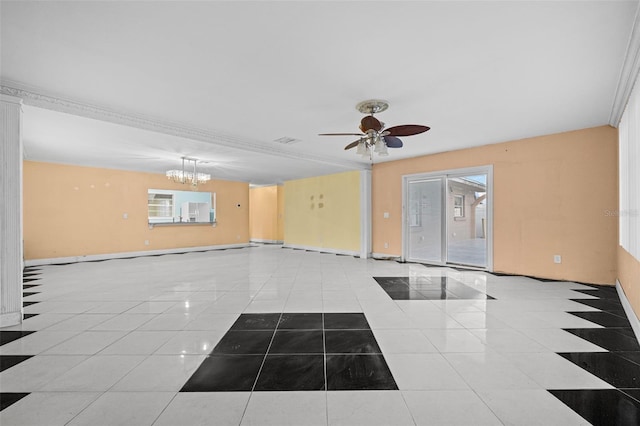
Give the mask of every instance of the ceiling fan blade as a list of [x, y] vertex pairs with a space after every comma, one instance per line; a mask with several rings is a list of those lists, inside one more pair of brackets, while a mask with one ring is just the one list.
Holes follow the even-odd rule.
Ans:
[[319, 134], [319, 136], [364, 136], [363, 134], [359, 133], [326, 133], [322, 134]]
[[373, 116], [371, 114], [370, 116], [366, 116], [362, 118], [361, 123], [359, 127], [362, 131], [366, 133], [369, 130], [374, 130], [378, 132], [383, 128], [382, 123]]
[[400, 148], [403, 146], [403, 142], [398, 138], [394, 136], [383, 136], [384, 140], [388, 148]]
[[420, 125], [399, 125], [401, 126], [396, 126], [388, 128], [386, 130], [390, 136], [409, 136], [419, 134], [427, 131], [431, 128], [426, 126]]
[[361, 140], [361, 139], [358, 140], [351, 143], [346, 146], [345, 146], [344, 150], [347, 150], [353, 148], [357, 146]]

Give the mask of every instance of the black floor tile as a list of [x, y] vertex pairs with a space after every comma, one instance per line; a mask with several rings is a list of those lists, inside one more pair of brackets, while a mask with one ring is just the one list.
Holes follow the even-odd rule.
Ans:
[[640, 388], [640, 365], [611, 352], [591, 352], [589, 353], [560, 353], [558, 354], [580, 367], [614, 386], [618, 388]]
[[323, 330], [283, 330], [277, 329], [269, 350], [269, 354], [324, 354], [323, 337]]
[[283, 313], [278, 324], [278, 329], [307, 329], [322, 330], [323, 326], [323, 318], [321, 313]]
[[637, 340], [636, 336], [632, 328], [630, 327], [624, 327], [622, 328], [609, 328], [609, 329], [617, 331], [617, 332], [629, 337], [633, 338]]
[[428, 300], [433, 297], [430, 297], [420, 292], [407, 288], [406, 290], [402, 291], [385, 291], [393, 300]]
[[386, 292], [403, 292], [408, 291], [412, 288], [410, 286], [403, 284], [383, 284], [379, 286]]
[[447, 277], [374, 277], [382, 289], [394, 300], [456, 300], [463, 299], [467, 300], [480, 299], [495, 299], [484, 293], [470, 287], [457, 280]]
[[592, 328], [588, 329], [564, 329], [567, 331], [592, 343], [610, 351], [640, 351], [640, 346], [635, 338], [630, 337], [611, 328]]
[[374, 280], [376, 280], [380, 286], [384, 288], [385, 284], [387, 286], [396, 284], [408, 286], [410, 282], [410, 281], [409, 277], [374, 277]]
[[180, 392], [203, 392], [226, 391], [251, 391], [253, 387], [264, 358], [262, 355], [212, 355], [207, 357], [182, 388]]
[[31, 288], [40, 286], [42, 284], [23, 284], [23, 290], [29, 289]]
[[30, 393], [14, 393], [2, 392], [0, 395], [0, 411], [1, 411], [28, 395]]
[[225, 334], [210, 354], [245, 354], [262, 355], [266, 354], [268, 348], [273, 336], [274, 331], [240, 331], [230, 330]]
[[32, 357], [32, 355], [0, 355], [0, 372], [1, 372], [14, 366]]
[[314, 390], [325, 390], [324, 359], [324, 355], [267, 355], [255, 387], [254, 391], [291, 391]]
[[640, 403], [617, 389], [599, 389], [597, 390], [556, 390], [548, 391], [551, 393], [579, 414], [594, 426], [625, 425], [640, 425]]
[[370, 330], [327, 330], [325, 333], [325, 345], [327, 354], [365, 353], [382, 353], [373, 334]]
[[640, 402], [640, 389], [620, 389], [621, 391], [630, 396], [639, 402]]
[[578, 317], [582, 318], [600, 325], [604, 327], [630, 327], [630, 323], [626, 317], [621, 317], [608, 312], [568, 312], [571, 314]]
[[360, 313], [324, 313], [324, 330], [341, 329], [371, 329], [364, 314]]
[[640, 365], [640, 352], [616, 352], [615, 354], [623, 358], [633, 362], [639, 365]]
[[625, 316], [624, 309], [619, 301], [617, 301], [606, 299], [569, 299], [571, 300], [594, 308], [619, 315]]
[[230, 330], [275, 330], [281, 315], [278, 313], [270, 313], [266, 314], [241, 314], [240, 316], [232, 326]]
[[327, 355], [326, 360], [327, 390], [397, 390], [398, 388], [385, 360], [382, 355], [369, 355], [355, 354], [353, 355]]
[[15, 340], [19, 339], [35, 332], [36, 331], [0, 331], [0, 346], [11, 342]]

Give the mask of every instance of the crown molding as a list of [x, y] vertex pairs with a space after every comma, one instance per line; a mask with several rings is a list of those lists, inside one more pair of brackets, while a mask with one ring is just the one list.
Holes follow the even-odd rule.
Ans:
[[304, 153], [299, 153], [286, 150], [277, 145], [256, 140], [252, 140], [217, 131], [205, 130], [182, 124], [136, 114], [119, 112], [105, 107], [89, 104], [56, 96], [39, 89], [34, 89], [14, 81], [2, 79], [0, 83], [0, 94], [22, 99], [24, 105], [32, 106], [131, 127], [199, 141], [234, 149], [280, 156], [300, 160], [309, 161], [341, 167], [350, 170], [364, 170], [372, 168], [369, 164], [346, 160], [338, 160], [334, 158]]
[[617, 128], [621, 119], [634, 86], [639, 74], [640, 68], [640, 5], [636, 11], [635, 18], [626, 53], [624, 62], [621, 71], [609, 120], [609, 125]]

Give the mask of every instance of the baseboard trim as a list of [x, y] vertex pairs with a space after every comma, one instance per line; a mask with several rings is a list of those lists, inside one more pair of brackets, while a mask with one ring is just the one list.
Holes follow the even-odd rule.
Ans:
[[273, 244], [282, 244], [285, 242], [281, 240], [260, 239], [257, 239], [253, 238], [249, 241], [253, 243]]
[[207, 251], [220, 250], [232, 248], [240, 248], [249, 247], [250, 243], [241, 243], [237, 244], [217, 245], [166, 249], [143, 251], [115, 253], [93, 255], [38, 259], [24, 260], [24, 267], [47, 265], [86, 262], [126, 258], [150, 256], [168, 254], [175, 254], [202, 251]]
[[616, 288], [622, 305], [636, 337], [636, 338], [640, 344], [640, 321], [634, 311], [624, 292], [624, 290], [618, 280], [616, 280]]
[[311, 251], [325, 253], [353, 256], [356, 257], [360, 257], [360, 251], [353, 251], [336, 249], [319, 247], [300, 245], [288, 244], [284, 243], [282, 248], [287, 248], [294, 249]]
[[400, 261], [402, 256], [398, 255], [394, 255], [379, 253], [372, 253], [371, 256], [372, 258], [380, 260], [387, 260]]

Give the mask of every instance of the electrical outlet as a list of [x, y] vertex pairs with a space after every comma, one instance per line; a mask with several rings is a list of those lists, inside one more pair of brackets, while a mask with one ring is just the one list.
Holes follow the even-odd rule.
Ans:
[[147, 245], [149, 245], [149, 240], [144, 240], [144, 244]]
[[383, 216], [384, 219], [388, 219], [389, 217], [389, 212], [385, 212], [384, 211]]
[[554, 255], [553, 259], [555, 264], [560, 264], [562, 263], [562, 259], [561, 255]]
[[384, 243], [384, 248], [387, 249], [389, 248], [389, 243], [387, 242]]

